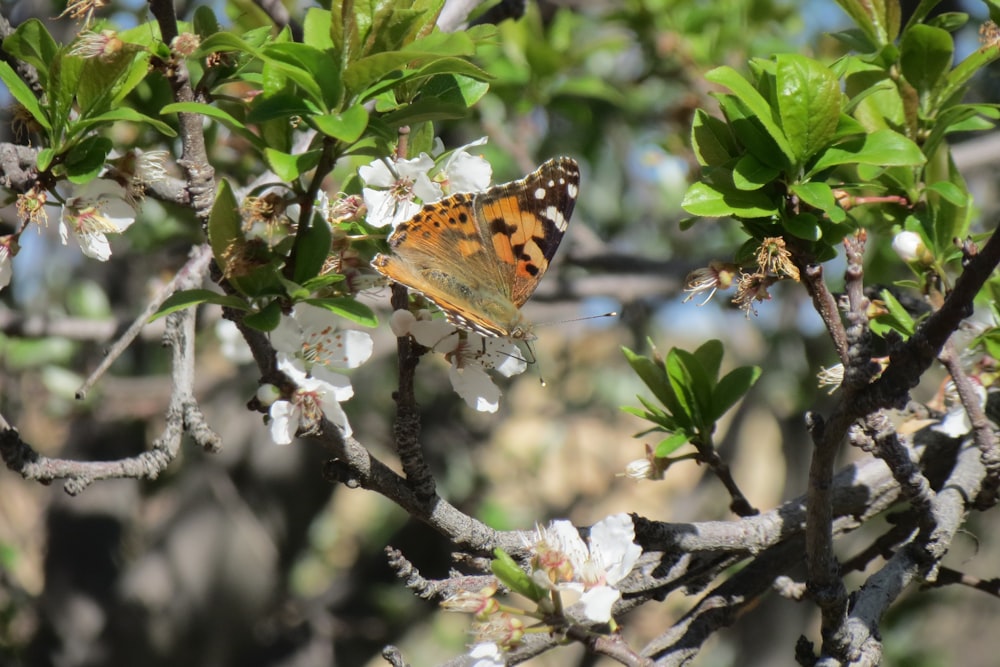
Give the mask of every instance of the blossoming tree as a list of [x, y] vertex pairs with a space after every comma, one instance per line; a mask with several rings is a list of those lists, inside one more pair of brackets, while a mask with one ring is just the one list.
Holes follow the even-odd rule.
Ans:
[[[1000, 453], [989, 406], [997, 356], [996, 276], [1000, 244], [952, 150], [953, 135], [987, 131], [1000, 116], [997, 105], [965, 99], [980, 72], [1000, 56], [1000, 30], [988, 19], [970, 44], [970, 17], [923, 2], [904, 16], [899, 2], [837, 2], [852, 26], [815, 45], [780, 44], [768, 31], [795, 23], [794, 11], [743, 16], [744, 3], [648, 2], [622, 8], [419, 0], [334, 3], [296, 13], [264, 1], [225, 18], [206, 5], [178, 17], [171, 2], [150, 0], [150, 19], [109, 14], [105, 1], [73, 0], [58, 21], [3, 16], [0, 73], [13, 109], [0, 156], [8, 202], [0, 245], [0, 284], [5, 289], [0, 455], [19, 479], [4, 482], [0, 555], [10, 567], [0, 638], [22, 664], [361, 664], [373, 633], [388, 664], [504, 665], [582, 650], [625, 665], [687, 665], [719, 630], [735, 625], [778, 640], [737, 645], [745, 664], [876, 665], [893, 652], [890, 614], [906, 591], [954, 584], [996, 595], [996, 587], [944, 560], [957, 538], [996, 511]], [[542, 330], [490, 328], [495, 311], [535, 308], [533, 321], [553, 322], [602, 310], [611, 300], [625, 325], [571, 322]], [[468, 615], [449, 639], [427, 644], [417, 597]], [[405, 243], [416, 249], [410, 287], [389, 283], [375, 268]], [[415, 596], [406, 614], [378, 602], [376, 561]], [[158, 328], [169, 354], [150, 362], [143, 334]], [[493, 458], [479, 445], [491, 430], [516, 446]], [[744, 422], [765, 412], [786, 431], [743, 431]], [[18, 500], [57, 480], [70, 498]], [[788, 485], [766, 476], [784, 445]], [[97, 309], [111, 326], [96, 330], [76, 314]], [[118, 380], [149, 374], [169, 393]], [[101, 290], [87, 289], [94, 266], [107, 266]], [[549, 464], [521, 444], [544, 440]], [[622, 371], [600, 353], [609, 337]], [[547, 381], [519, 378], [536, 362]], [[97, 360], [94, 341], [111, 344]]]

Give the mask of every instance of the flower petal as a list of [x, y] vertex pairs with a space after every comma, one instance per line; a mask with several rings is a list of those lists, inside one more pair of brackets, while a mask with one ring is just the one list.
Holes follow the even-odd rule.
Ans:
[[271, 419], [269, 427], [272, 439], [277, 445], [286, 445], [291, 443], [298, 429], [300, 418], [299, 410], [290, 401], [277, 401], [271, 405], [269, 412]]
[[588, 619], [595, 622], [606, 623], [611, 620], [611, 612], [613, 605], [621, 598], [621, 593], [617, 589], [607, 586], [599, 586], [589, 590], [583, 594], [577, 604], [582, 608], [583, 615]]
[[474, 365], [461, 369], [452, 365], [449, 371], [449, 377], [454, 389], [466, 402], [469, 406], [478, 411], [494, 413], [498, 409], [501, 392], [492, 382], [488, 374], [481, 368]]
[[627, 576], [642, 554], [642, 548], [634, 543], [635, 533], [633, 520], [628, 514], [621, 513], [609, 516], [592, 526], [590, 533], [590, 550], [591, 558], [600, 569], [606, 573], [606, 582], [612, 586]]

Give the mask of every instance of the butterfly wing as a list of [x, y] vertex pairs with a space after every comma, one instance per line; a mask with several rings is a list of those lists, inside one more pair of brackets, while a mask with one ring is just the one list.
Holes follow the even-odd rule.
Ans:
[[514, 305], [520, 308], [532, 294], [554, 255], [563, 237], [576, 202], [580, 176], [577, 163], [569, 157], [560, 157], [548, 161], [523, 179], [497, 186], [476, 196], [475, 205], [480, 235], [499, 271], [499, 284]]
[[371, 265], [384, 276], [422, 294], [442, 309], [453, 324], [494, 336], [508, 335], [506, 328], [482, 311], [483, 294], [496, 290], [503, 279], [492, 251], [481, 236], [480, 226], [476, 224], [472, 194], [460, 193], [425, 206], [410, 220], [399, 225], [389, 239], [390, 255], [378, 254]]

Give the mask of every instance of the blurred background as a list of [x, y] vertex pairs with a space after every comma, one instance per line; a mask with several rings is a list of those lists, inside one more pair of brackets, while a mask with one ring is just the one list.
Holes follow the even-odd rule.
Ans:
[[[801, 415], [826, 405], [815, 374], [837, 359], [803, 290], [783, 283], [749, 320], [721, 294], [708, 304], [682, 303], [684, 276], [713, 259], [729, 260], [744, 238], [734, 223], [705, 220], [682, 232], [679, 202], [698, 169], [687, 144], [693, 110], [714, 107], [702, 75], [722, 63], [743, 69], [748, 58], [789, 51], [834, 59], [841, 45], [825, 34], [849, 25], [835, 2], [650, 0], [530, 2], [525, 17], [500, 25], [500, 39], [479, 60], [497, 78], [471, 118], [438, 128], [448, 149], [486, 135], [496, 183], [519, 177], [548, 157], [566, 153], [581, 161], [582, 191], [566, 241], [526, 312], [530, 321], [541, 322], [534, 369], [505, 383], [498, 414], [473, 413], [451, 389], [443, 361], [426, 358], [417, 373], [424, 448], [445, 499], [497, 529], [524, 529], [554, 517], [588, 525], [614, 512], [633, 512], [663, 522], [731, 519], [722, 484], [693, 463], [677, 465], [659, 482], [635, 482], [619, 475], [657, 437], [634, 438], [646, 425], [621, 411], [645, 391], [619, 350], [692, 349], [710, 337], [726, 342], [725, 368], [755, 364], [766, 369], [759, 384], [727, 418], [718, 442], [749, 502], [765, 511], [804, 492], [810, 444]], [[469, 640], [470, 617], [443, 613], [412, 595], [386, 566], [385, 546], [399, 548], [427, 578], [444, 577], [451, 563], [449, 543], [378, 495], [331, 485], [321, 473], [329, 454], [304, 441], [274, 446], [259, 415], [245, 410], [259, 379], [241, 344], [220, 324], [218, 308], [201, 308], [197, 396], [224, 449], [212, 456], [191, 445], [158, 481], [100, 481], [75, 498], [0, 469], [0, 664], [30, 667], [161, 665], [270, 667], [382, 665], [381, 646], [396, 643], [415, 667], [438, 664], [461, 653]], [[0, 410], [43, 455], [90, 460], [112, 459], [145, 451], [159, 432], [169, 393], [167, 353], [159, 345], [162, 322], [153, 323], [83, 403], [72, 395], [115, 337], [181, 264], [201, 233], [187, 212], [150, 200], [107, 264], [86, 261], [59, 243], [55, 225], [25, 240], [11, 287], [0, 293]], [[995, 597], [954, 588], [908, 593], [885, 628], [886, 665], [995, 665], [1000, 639], [990, 629], [999, 607]], [[793, 664], [794, 639], [819, 627], [810, 607], [772, 596], [710, 642], [694, 664], [701, 666]], [[391, 447], [396, 342], [386, 326], [378, 328], [373, 359], [352, 374], [356, 397], [344, 405], [357, 436], [375, 455], [397, 467]], [[998, 214], [995, 135], [980, 136], [955, 148], [987, 229]], [[975, 515], [949, 557], [949, 565], [989, 580], [998, 556], [996, 519]], [[623, 620], [624, 635], [637, 647], [660, 633], [696, 601], [678, 593]], [[260, 171], [236, 138], [217, 128], [210, 137], [217, 173], [241, 183]], [[256, 5], [238, 1], [212, 3], [238, 33], [268, 22]], [[62, 3], [0, 2], [0, 12], [14, 23], [61, 14]], [[893, 230], [874, 230], [867, 276], [885, 284], [897, 279], [878, 258]], [[611, 665], [569, 646], [530, 662], [539, 665]], [[975, 19], [960, 32], [959, 49], [974, 50], [981, 4], [952, 2], [938, 9], [971, 12]], [[105, 15], [124, 28], [147, 20], [144, 2], [122, 2]], [[155, 110], [167, 100], [166, 84], [154, 79], [137, 90], [137, 103]], [[978, 81], [973, 97], [992, 103], [1000, 98], [995, 69]], [[877, 535], [877, 525], [842, 540], [843, 556], [856, 553]], [[123, 126], [115, 143], [157, 148], [150, 137]], [[359, 165], [343, 164], [326, 188], [335, 193]], [[931, 373], [916, 395], [926, 401], [938, 390], [942, 375]], [[10, 141], [10, 96], [1, 91], [3, 141]], [[387, 316], [388, 290], [373, 290], [365, 299]], [[49, 28], [70, 42], [74, 25], [63, 19]], [[12, 206], [0, 214], [5, 229], [18, 224]], [[833, 261], [825, 273], [836, 288], [842, 267]], [[616, 318], [563, 322], [613, 310]], [[180, 3], [177, 15], [188, 18], [196, 3]]]

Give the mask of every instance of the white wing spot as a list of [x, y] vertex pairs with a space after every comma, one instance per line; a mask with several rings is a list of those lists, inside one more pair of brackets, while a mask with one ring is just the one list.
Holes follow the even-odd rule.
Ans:
[[545, 212], [545, 216], [554, 223], [559, 231], [565, 232], [568, 226], [568, 221], [559, 209], [554, 206], [549, 206]]
[[545, 199], [546, 193], [546, 189], [539, 187], [534, 192], [534, 197], [539, 200]]
[[578, 189], [577, 185], [573, 184], [569, 184], [567, 187], [567, 193], [571, 199], [575, 199], [578, 194]]
[[549, 188], [554, 187], [555, 183], [556, 182], [552, 179], [549, 179], [548, 183], [547, 184]]

